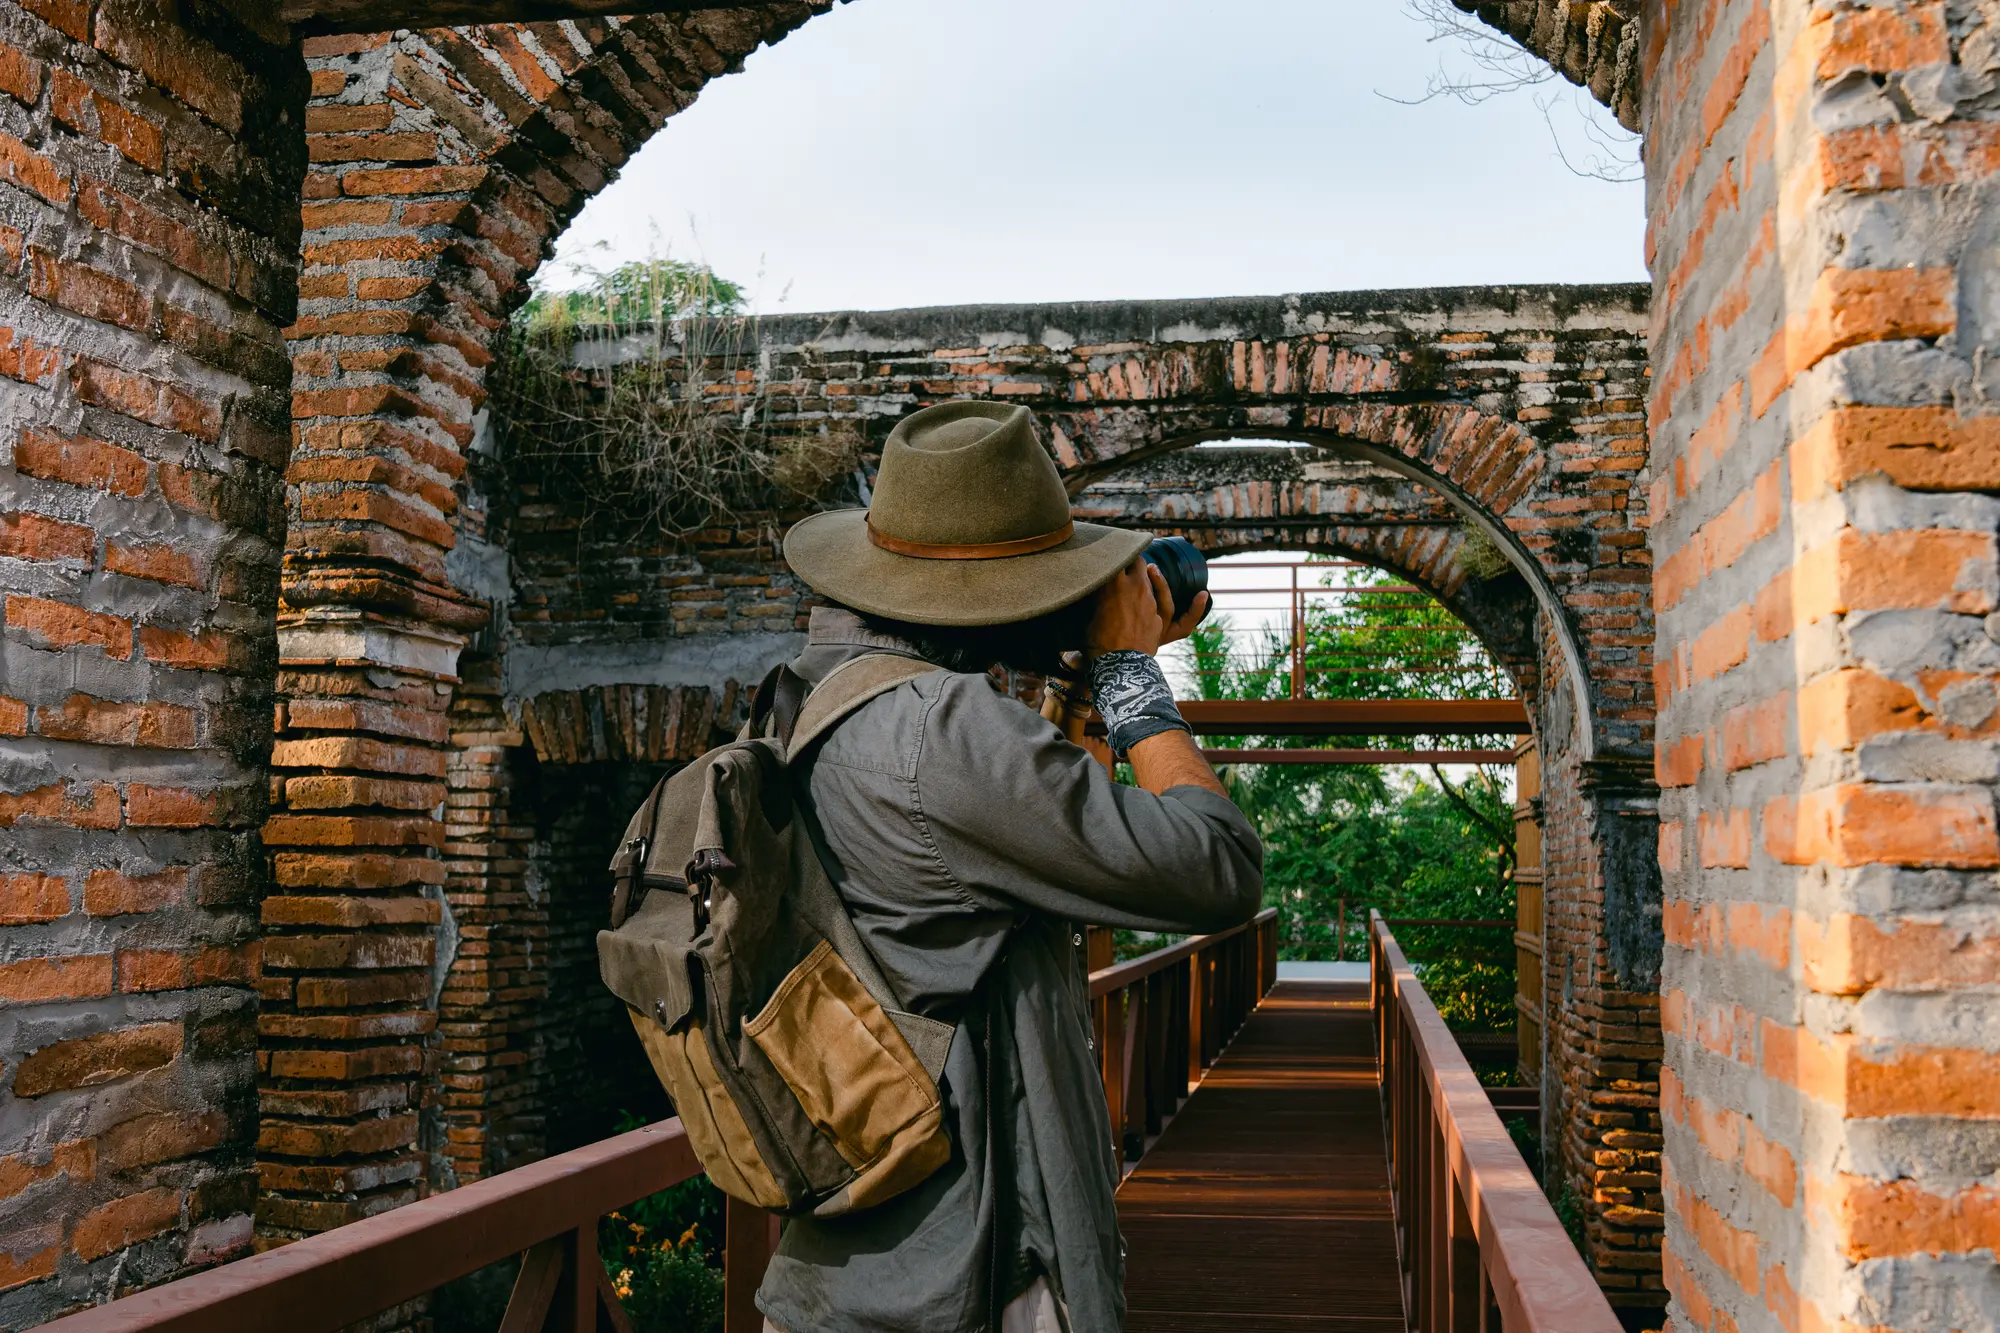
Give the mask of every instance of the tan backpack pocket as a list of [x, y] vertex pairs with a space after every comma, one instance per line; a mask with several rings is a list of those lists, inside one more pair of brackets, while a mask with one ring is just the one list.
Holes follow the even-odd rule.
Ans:
[[666, 1089], [691, 1144], [714, 1184], [726, 1194], [768, 1209], [783, 1209], [791, 1203], [759, 1150], [744, 1116], [716, 1071], [702, 1027], [692, 1023], [670, 1030], [628, 1005], [632, 1021], [650, 1061]]
[[829, 943], [822, 942], [789, 974], [758, 1015], [745, 1023], [744, 1030], [775, 1068], [807, 1114], [857, 1174], [847, 1187], [814, 1210], [817, 1215], [829, 1216], [859, 1209], [892, 1196], [944, 1165], [951, 1154], [936, 1083], [896, 1025]]

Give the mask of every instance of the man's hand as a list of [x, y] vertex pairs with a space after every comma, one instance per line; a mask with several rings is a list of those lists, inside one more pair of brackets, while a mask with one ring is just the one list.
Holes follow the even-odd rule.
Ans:
[[1141, 557], [1129, 564], [1100, 591], [1086, 641], [1088, 655], [1094, 657], [1111, 651], [1130, 650], [1156, 655], [1161, 645], [1188, 638], [1207, 610], [1210, 601], [1206, 591], [1198, 595], [1186, 612], [1176, 619], [1168, 584], [1159, 570]]

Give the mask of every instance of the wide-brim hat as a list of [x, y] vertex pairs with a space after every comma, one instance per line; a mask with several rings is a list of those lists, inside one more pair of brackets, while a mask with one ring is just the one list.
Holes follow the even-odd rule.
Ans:
[[1032, 414], [1021, 405], [959, 400], [922, 409], [899, 422], [886, 442], [869, 509], [824, 512], [797, 523], [785, 537], [784, 554], [792, 570], [819, 594], [859, 611], [909, 622], [947, 626], [1000, 625], [1049, 613], [1097, 591], [1144, 550], [1149, 534], [1072, 520], [1069, 499], [1053, 460], [1035, 436]]

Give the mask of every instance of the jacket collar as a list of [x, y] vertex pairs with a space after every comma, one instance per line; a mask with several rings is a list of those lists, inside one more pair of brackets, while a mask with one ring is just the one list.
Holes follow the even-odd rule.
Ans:
[[906, 639], [870, 630], [857, 614], [844, 608], [821, 606], [810, 611], [807, 647], [793, 663], [793, 670], [810, 682], [816, 683], [841, 664], [868, 653], [889, 653], [923, 659], [921, 651]]

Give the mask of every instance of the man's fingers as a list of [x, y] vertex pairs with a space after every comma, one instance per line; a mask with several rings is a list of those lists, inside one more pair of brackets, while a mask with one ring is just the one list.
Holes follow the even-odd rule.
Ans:
[[1174, 604], [1170, 588], [1164, 575], [1158, 567], [1148, 562], [1144, 565], [1150, 581], [1151, 590], [1156, 607], [1163, 625], [1171, 625], [1176, 618]]

